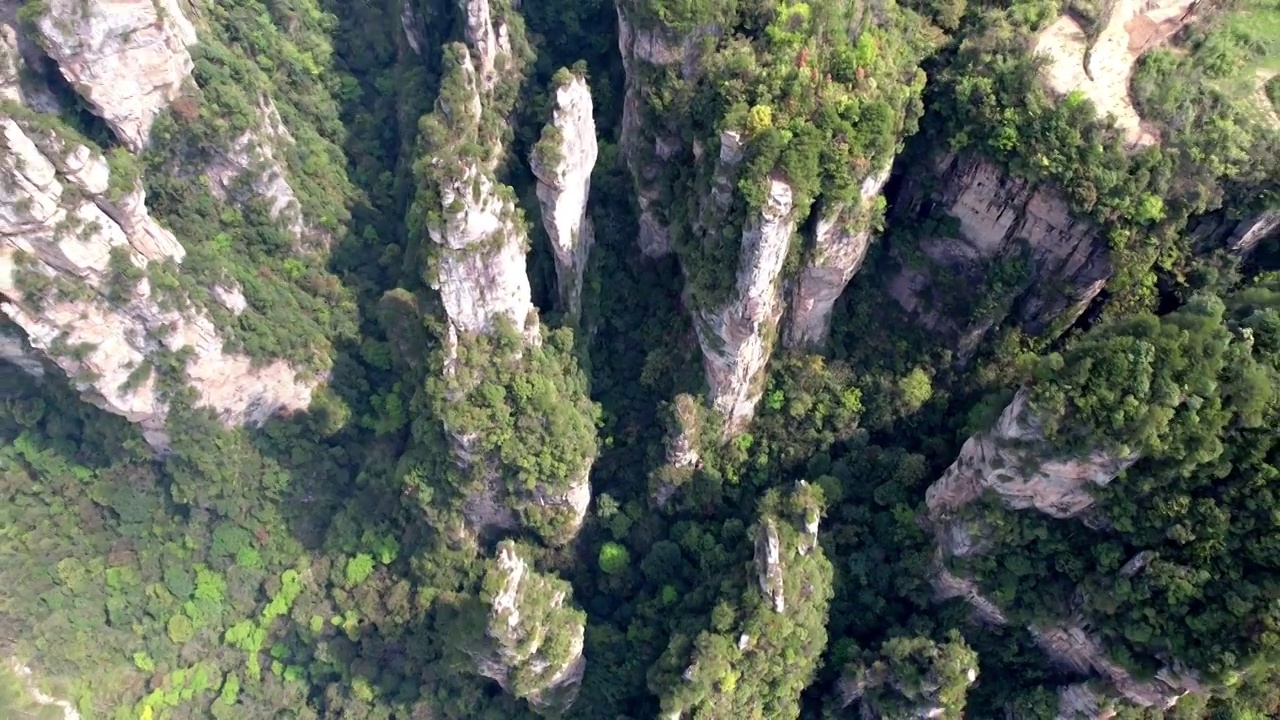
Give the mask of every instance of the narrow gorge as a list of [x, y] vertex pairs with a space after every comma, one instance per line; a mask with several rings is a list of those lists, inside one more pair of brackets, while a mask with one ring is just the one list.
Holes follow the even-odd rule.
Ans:
[[0, 558], [0, 653], [16, 674], [0, 673], [0, 710], [95, 719], [790, 720], [844, 717], [1203, 720], [1280, 715], [1280, 140], [1275, 3], [954, 2], [558, 0], [0, 0]]

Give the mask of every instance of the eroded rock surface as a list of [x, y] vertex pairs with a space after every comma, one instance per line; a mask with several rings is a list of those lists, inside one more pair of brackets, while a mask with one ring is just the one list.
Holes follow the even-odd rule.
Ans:
[[861, 202], [857, 207], [839, 206], [825, 210], [816, 223], [811, 254], [800, 271], [791, 297], [790, 318], [786, 329], [785, 342], [788, 347], [820, 349], [826, 342], [830, 329], [831, 315], [835, 302], [864, 262], [874, 234], [868, 223], [873, 203], [889, 178], [889, 168], [864, 179], [860, 192]]
[[[523, 227], [517, 220], [512, 193], [493, 178], [491, 164], [477, 158], [435, 158], [441, 221], [428, 227], [430, 239], [440, 247], [434, 282], [441, 295], [450, 324], [460, 333], [487, 333], [493, 330], [496, 318], [503, 315], [516, 327], [534, 336], [539, 332], [524, 260], [528, 241]], [[469, 49], [460, 48], [456, 77], [470, 100], [457, 107], [443, 108], [452, 130], [478, 140], [483, 109], [480, 79]]]
[[146, 147], [153, 121], [179, 93], [194, 66], [188, 50], [197, 40], [195, 30], [176, 0], [45, 0], [45, 11], [36, 23], [46, 50], [70, 85], [81, 95], [127, 147], [136, 152]]
[[0, 115], [0, 138], [6, 150], [0, 160], [0, 310], [26, 333], [30, 343], [63, 369], [86, 399], [141, 426], [148, 440], [160, 450], [166, 446], [167, 403], [159, 393], [153, 368], [162, 352], [187, 352], [186, 373], [198, 406], [213, 409], [225, 424], [261, 423], [274, 412], [305, 409], [318, 379], [298, 379], [290, 365], [279, 361], [256, 368], [248, 357], [224, 352], [221, 338], [211, 320], [200, 311], [181, 311], [155, 297], [144, 273], [124, 274], [129, 267], [141, 271], [156, 260], [180, 263], [186, 253], [179, 242], [147, 213], [142, 188], [131, 179], [112, 182], [110, 166], [100, 154], [82, 145], [68, 143], [53, 132], [32, 130], [13, 117]]
[[[729, 438], [743, 432], [753, 417], [765, 385], [765, 368], [772, 353], [782, 312], [781, 275], [797, 222], [791, 186], [780, 179], [772, 177], [767, 180], [767, 194], [764, 204], [743, 230], [735, 284], [728, 301], [719, 308], [695, 308], [695, 327], [703, 353], [703, 367], [710, 393], [709, 401], [722, 418], [724, 435]], [[727, 207], [731, 190], [732, 169], [743, 157], [742, 138], [734, 131], [726, 131], [721, 137], [720, 160], [716, 182], [703, 208], [716, 206]]]
[[785, 588], [783, 580], [784, 568], [782, 562], [781, 545], [777, 526], [772, 519], [766, 519], [761, 525], [757, 534], [755, 552], [755, 560], [760, 590], [768, 600], [774, 611], [780, 613], [785, 612], [786, 607]]
[[931, 517], [938, 518], [955, 511], [977, 500], [988, 490], [994, 491], [1006, 507], [1016, 510], [1033, 508], [1057, 518], [1076, 517], [1093, 504], [1092, 488], [1105, 485], [1138, 460], [1136, 455], [1120, 457], [1099, 450], [1080, 458], [1048, 458], [1040, 423], [1028, 403], [1028, 391], [1019, 392], [1001, 414], [995, 426], [987, 432], [971, 437], [963, 446], [957, 459], [926, 492], [926, 501]]
[[499, 80], [501, 73], [511, 71], [504, 65], [512, 59], [512, 41], [511, 32], [505, 16], [500, 13], [493, 13], [489, 0], [458, 0], [463, 15], [466, 41], [471, 49], [479, 77], [479, 87], [486, 93], [491, 92]]
[[617, 7], [619, 22], [619, 46], [626, 77], [621, 134], [619, 145], [634, 179], [637, 199], [640, 210], [638, 243], [644, 256], [655, 257], [666, 255], [671, 249], [671, 230], [663, 211], [662, 189], [659, 182], [663, 164], [678, 155], [686, 147], [678, 118], [649, 117], [643, 106], [644, 73], [674, 68], [686, 80], [694, 78], [698, 71], [698, 45], [703, 36], [719, 34], [720, 29], [713, 25], [701, 26], [681, 36], [659, 28], [639, 26], [626, 9], [626, 2], [618, 2]]
[[552, 121], [545, 129], [531, 159], [532, 170], [537, 178], [537, 195], [541, 206], [543, 223], [554, 251], [560, 297], [569, 317], [576, 320], [581, 315], [581, 298], [584, 272], [593, 239], [593, 229], [586, 211], [592, 173], [598, 153], [590, 89], [585, 79], [575, 76], [555, 89]]
[[[964, 598], [982, 622], [999, 627], [1009, 622], [1001, 608], [983, 593], [974, 580], [953, 574], [946, 565], [947, 558], [1001, 552], [981, 538], [982, 520], [960, 516], [961, 511], [990, 491], [1008, 511], [1036, 510], [1060, 519], [1082, 518], [1093, 505], [1092, 488], [1105, 485], [1138, 460], [1138, 455], [1120, 456], [1100, 450], [1070, 458], [1053, 458], [1025, 389], [1017, 393], [991, 430], [971, 437], [961, 449], [959, 457], [925, 493], [937, 548], [932, 581], [937, 599]], [[1166, 668], [1152, 681], [1139, 680], [1109, 659], [1105, 649], [1083, 628], [1079, 620], [1068, 618], [1027, 628], [1050, 659], [1077, 672], [1104, 678], [1121, 698], [1144, 707], [1169, 707], [1183, 694], [1199, 687], [1194, 677], [1176, 674]], [[1125, 564], [1122, 573], [1137, 573], [1148, 558], [1139, 554]], [[1087, 696], [1075, 690], [1063, 702], [1087, 704]]]
[[509, 540], [499, 545], [496, 556], [489, 564], [484, 583], [488, 598], [485, 637], [478, 648], [469, 648], [479, 674], [494, 680], [513, 696], [527, 700], [536, 709], [558, 713], [568, 708], [576, 698], [585, 668], [584, 656], [585, 614], [570, 605], [571, 589], [568, 583], [552, 575], [543, 575], [533, 570]]
[[[920, 213], [925, 206], [936, 205], [959, 222], [955, 238], [939, 235], [918, 239], [919, 250], [927, 261], [924, 267], [907, 267], [890, 283], [889, 294], [924, 326], [947, 340], [963, 358], [971, 355], [988, 331], [1010, 313], [1025, 333], [1040, 334], [1052, 326], [1072, 322], [1102, 289], [1113, 272], [1107, 240], [1093, 223], [1073, 217], [1066, 200], [1051, 187], [1037, 185], [1011, 175], [984, 158], [966, 154], [941, 156], [934, 165], [939, 191], [930, 195], [920, 180], [908, 177], [897, 211], [904, 214]], [[989, 306], [982, 287], [989, 265], [999, 262], [1026, 265], [1024, 281], [1000, 302]], [[953, 297], [954, 293], [935, 293], [937, 277], [948, 273], [964, 280], [962, 287], [973, 288], [966, 298]], [[968, 303], [965, 307], [953, 307], [956, 302]]]

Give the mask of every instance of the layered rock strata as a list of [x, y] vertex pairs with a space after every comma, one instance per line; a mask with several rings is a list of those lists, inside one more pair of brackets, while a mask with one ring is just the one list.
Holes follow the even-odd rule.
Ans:
[[261, 422], [275, 412], [306, 408], [316, 380], [298, 380], [292, 367], [280, 361], [256, 368], [248, 357], [224, 352], [220, 336], [209, 317], [198, 311], [183, 312], [155, 297], [143, 271], [151, 261], [181, 262], [185, 253], [180, 243], [147, 213], [143, 191], [134, 179], [114, 178], [105, 157], [84, 145], [65, 141], [54, 132], [33, 130], [12, 116], [0, 115], [0, 137], [6, 149], [0, 164], [0, 310], [25, 332], [31, 344], [63, 369], [89, 401], [141, 425], [148, 440], [160, 450], [168, 444], [164, 430], [168, 407], [158, 388], [154, 370], [162, 353], [184, 353], [187, 380], [197, 394], [196, 406], [211, 408], [228, 425]]
[[[1000, 551], [981, 538], [981, 524], [957, 516], [964, 508], [990, 492], [1010, 511], [1033, 510], [1061, 519], [1085, 518], [1094, 501], [1090, 489], [1108, 484], [1139, 459], [1137, 455], [1120, 456], [1100, 450], [1074, 458], [1052, 458], [1026, 389], [1017, 393], [990, 431], [973, 436], [964, 444], [957, 459], [926, 492], [926, 501], [937, 547], [933, 581], [937, 599], [962, 598], [972, 607], [977, 618], [988, 625], [1003, 626], [1009, 622], [1002, 609], [983, 593], [973, 580], [955, 575], [946, 566], [947, 559]], [[1094, 674], [1107, 680], [1117, 694], [1129, 702], [1146, 707], [1168, 707], [1197, 684], [1192, 676], [1177, 676], [1165, 669], [1154, 680], [1138, 680], [1108, 658], [1105, 649], [1081, 627], [1079, 619], [1064, 619], [1058, 623], [1027, 626], [1038, 644], [1053, 661], [1077, 672]], [[1125, 569], [1133, 573], [1142, 562], [1140, 557]], [[1073, 702], [1082, 699], [1075, 694], [1063, 697]]]
[[[723, 433], [727, 438], [740, 434], [750, 422], [764, 390], [767, 364], [772, 353], [782, 312], [781, 274], [798, 220], [791, 186], [779, 178], [769, 177], [763, 206], [749, 218], [742, 235], [735, 283], [728, 300], [717, 308], [695, 308], [695, 327], [703, 355], [703, 367], [709, 390], [709, 401], [723, 420]], [[719, 161], [712, 188], [703, 205], [704, 215], [721, 216], [732, 200], [732, 182], [745, 151], [740, 133], [726, 131], [722, 134]], [[703, 220], [708, 227], [716, 220]]]
[[[988, 331], [1010, 315], [1025, 332], [1038, 335], [1055, 324], [1072, 322], [1101, 291], [1113, 272], [1107, 240], [1095, 224], [1073, 217], [1065, 199], [1053, 189], [1008, 174], [990, 161], [971, 154], [949, 154], [937, 157], [932, 168], [938, 190], [930, 191], [922, 177], [907, 178], [895, 211], [913, 225], [920, 222], [910, 217], [929, 213], [930, 208], [938, 209], [955, 220], [954, 236], [942, 229], [917, 241], [924, 265], [906, 265], [890, 284], [890, 295], [923, 326], [942, 337], [964, 358], [972, 354]], [[956, 309], [946, 305], [954, 300], [954, 287], [973, 288], [964, 299], [972, 306], [981, 306], [989, 265], [1002, 262], [1025, 265], [1027, 270], [1018, 288], [1001, 288], [1005, 301], [994, 307]], [[949, 275], [960, 282], [944, 293], [939, 287], [942, 278]]]
[[594, 237], [591, 222], [587, 214], [587, 203], [592, 173], [598, 154], [590, 88], [584, 78], [571, 76], [554, 89], [552, 121], [544, 130], [531, 158], [531, 167], [537, 179], [537, 196], [540, 202], [543, 224], [554, 252], [560, 298], [569, 318], [575, 321], [581, 316], [581, 300], [584, 272]]

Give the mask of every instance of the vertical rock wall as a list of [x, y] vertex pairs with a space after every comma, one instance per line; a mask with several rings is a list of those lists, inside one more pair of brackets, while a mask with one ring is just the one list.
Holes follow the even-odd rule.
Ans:
[[811, 253], [796, 279], [790, 302], [790, 318], [786, 328], [785, 343], [790, 348], [822, 349], [829, 335], [832, 310], [837, 299], [864, 262], [873, 234], [869, 219], [873, 204], [889, 178], [889, 168], [865, 178], [860, 189], [860, 204], [855, 207], [841, 205], [824, 210], [816, 223]]
[[557, 715], [569, 707], [576, 698], [585, 668], [583, 652], [585, 632], [585, 614], [570, 605], [571, 586], [555, 576], [542, 575], [533, 570], [509, 540], [499, 545], [495, 558], [489, 564], [484, 586], [492, 592], [488, 598], [485, 636], [478, 647], [469, 648], [479, 674], [494, 680], [508, 692], [529, 702], [535, 709]]
[[591, 222], [586, 212], [592, 171], [598, 156], [598, 151], [590, 90], [585, 79], [571, 75], [554, 89], [552, 121], [544, 130], [531, 158], [532, 169], [537, 178], [537, 195], [540, 201], [543, 223], [554, 251], [560, 298], [568, 316], [575, 321], [581, 315], [581, 297], [585, 267], [594, 238]]
[[[963, 358], [972, 354], [990, 329], [1010, 314], [1022, 329], [1036, 335], [1054, 324], [1072, 322], [1101, 290], [1113, 272], [1106, 238], [1094, 224], [1073, 217], [1065, 200], [1056, 191], [1012, 176], [988, 160], [965, 154], [939, 156], [931, 170], [936, 182], [926, 183], [924, 172], [908, 177], [894, 211], [906, 225], [913, 226], [932, 209], [940, 210], [957, 221], [954, 237], [942, 232], [916, 239], [924, 265], [907, 265], [890, 284], [889, 293], [926, 328], [944, 337]], [[1000, 262], [1024, 262], [1029, 270], [1018, 288], [1003, 288], [1008, 296], [997, 306], [977, 310], [987, 298], [981, 296], [989, 264]], [[944, 292], [939, 287], [939, 277], [948, 274], [960, 280]], [[968, 297], [955, 297], [956, 287], [971, 289]], [[958, 300], [969, 303], [969, 308], [949, 307]]]
[[177, 95], [194, 67], [187, 49], [197, 41], [195, 29], [175, 0], [45, 0], [45, 10], [37, 21], [44, 48], [57, 63], [59, 71], [128, 148], [137, 153], [147, 145], [153, 121]]
[[640, 211], [638, 243], [643, 254], [650, 257], [660, 257], [671, 251], [671, 230], [663, 207], [666, 202], [659, 180], [663, 163], [670, 161], [686, 148], [680, 128], [681, 118], [665, 118], [646, 112], [644, 95], [646, 74], [667, 71], [676, 72], [686, 79], [694, 78], [698, 72], [698, 42], [705, 36], [719, 34], [720, 28], [713, 26], [700, 27], [682, 35], [669, 30], [638, 26], [623, 1], [617, 4], [619, 23], [619, 48], [626, 76], [620, 147], [633, 176]]

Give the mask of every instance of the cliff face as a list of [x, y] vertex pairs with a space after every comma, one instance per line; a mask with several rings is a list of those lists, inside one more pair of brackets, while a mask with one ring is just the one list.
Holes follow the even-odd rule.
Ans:
[[[300, 379], [288, 363], [254, 364], [249, 357], [224, 351], [222, 337], [209, 316], [176, 297], [157, 297], [145, 274], [150, 262], [182, 263], [186, 252], [177, 238], [150, 215], [140, 179], [131, 175], [134, 163], [123, 148], [120, 168], [70, 131], [38, 113], [56, 110], [56, 100], [42, 85], [38, 72], [22, 73], [23, 56], [37, 56], [12, 26], [0, 24], [0, 96], [30, 108], [0, 113], [0, 138], [6, 149], [0, 162], [0, 291], [3, 313], [26, 332], [30, 344], [64, 370], [88, 401], [141, 425], [151, 445], [164, 450], [168, 405], [157, 385], [157, 370], [171, 353], [185, 357], [185, 379], [196, 394], [196, 406], [211, 408], [226, 425], [260, 423], [276, 412], [305, 409], [319, 378]], [[127, 147], [135, 151], [145, 146], [152, 121], [174, 96], [192, 69], [186, 47], [195, 41], [193, 28], [177, 6], [167, 2], [51, 2], [37, 24], [41, 43], [60, 71]], [[247, 303], [237, 286], [217, 286], [210, 291], [236, 315]]]
[[[933, 582], [937, 599], [962, 598], [973, 608], [977, 618], [988, 625], [1003, 626], [1009, 622], [1001, 608], [984, 594], [972, 579], [957, 576], [944, 565], [948, 558], [1000, 552], [1000, 548], [982, 540], [982, 522], [956, 518], [956, 514], [991, 490], [1008, 511], [1034, 510], [1062, 519], [1083, 518], [1094, 501], [1089, 489], [1107, 484], [1138, 460], [1136, 455], [1124, 457], [1097, 451], [1082, 457], [1059, 459], [1049, 457], [1040, 424], [1028, 402], [1027, 390], [1019, 391], [991, 430], [970, 438], [962, 448], [959, 457], [927, 491], [926, 500], [937, 546]], [[1167, 707], [1197, 685], [1194, 677], [1176, 676], [1166, 668], [1153, 681], [1138, 680], [1109, 659], [1105, 649], [1075, 619], [1066, 618], [1053, 622], [1027, 626], [1039, 645], [1054, 662], [1078, 672], [1093, 674], [1107, 680], [1115, 693], [1129, 702], [1146, 707]], [[1063, 694], [1064, 705], [1086, 701], [1084, 694], [1076, 691]], [[1141, 563], [1139, 557], [1123, 571], [1133, 573]]]
[[957, 459], [927, 491], [926, 500], [931, 517], [939, 517], [957, 510], [978, 499], [988, 489], [994, 491], [1006, 506], [1015, 510], [1032, 508], [1058, 518], [1074, 518], [1092, 505], [1091, 487], [1105, 485], [1138, 460], [1137, 456], [1119, 457], [1098, 451], [1082, 458], [1060, 458], [1044, 457], [1043, 435], [1025, 390], [1019, 392], [1001, 414], [995, 426], [987, 432], [971, 437], [963, 446]]
[[137, 153], [147, 145], [152, 122], [177, 94], [194, 67], [187, 49], [196, 42], [196, 32], [175, 0], [49, 0], [37, 23], [43, 46], [56, 63], [60, 72], [129, 149]]
[[719, 34], [719, 28], [712, 26], [700, 27], [682, 35], [659, 28], [638, 26], [623, 1], [617, 7], [619, 22], [619, 46], [626, 77], [621, 134], [619, 144], [635, 182], [636, 196], [640, 210], [638, 243], [643, 254], [650, 257], [659, 257], [671, 251], [671, 231], [663, 209], [664, 200], [659, 182], [662, 166], [687, 148], [679, 126], [680, 118], [664, 118], [645, 112], [644, 87], [649, 74], [668, 70], [676, 72], [687, 81], [698, 74], [698, 43], [705, 36]]
[[[423, 157], [417, 169], [424, 188], [419, 201], [432, 245], [426, 278], [439, 293], [446, 317], [444, 373], [449, 389], [443, 403], [478, 402], [469, 394], [486, 384], [506, 387], [506, 415], [485, 419], [440, 410], [467, 493], [461, 509], [467, 525], [463, 535], [529, 525], [553, 545], [570, 540], [584, 520], [590, 499], [589, 471], [595, 458], [594, 429], [582, 430], [591, 403], [569, 378], [545, 402], [562, 406], [565, 438], [538, 436], [544, 453], [564, 460], [554, 473], [531, 474], [529, 457], [516, 458], [509, 442], [496, 440], [511, 431], [503, 418], [518, 417], [517, 423], [548, 423], [546, 407], [533, 409], [523, 368], [548, 361], [540, 373], [572, 372], [545, 354], [564, 350], [546, 347], [526, 272], [527, 233], [512, 190], [497, 179], [496, 170], [502, 159], [502, 125], [513, 101], [503, 90], [520, 71], [518, 53], [524, 38], [513, 35], [504, 14], [510, 10], [478, 0], [464, 5], [466, 43], [446, 46], [445, 76], [435, 111], [425, 121]], [[562, 276], [578, 287], [589, 242], [589, 228], [584, 227], [586, 194], [595, 149], [587, 85], [581, 81], [565, 86], [555, 118], [564, 125], [556, 151], [568, 162], [535, 164], [546, 187], [539, 187], [550, 232], [565, 252]], [[514, 344], [498, 338], [509, 325], [516, 333]], [[466, 347], [492, 342], [480, 356]]]
[[[438, 221], [428, 224], [429, 237], [439, 248], [433, 283], [439, 291], [451, 326], [459, 333], [487, 333], [493, 329], [495, 319], [502, 315], [533, 338], [539, 333], [525, 266], [527, 236], [516, 215], [512, 192], [492, 177], [492, 164], [476, 157], [432, 158], [439, 196]], [[459, 46], [455, 75], [461, 102], [442, 108], [453, 131], [463, 134], [456, 142], [480, 141], [483, 106], [481, 78], [470, 51]]]
[[585, 668], [584, 656], [585, 614], [569, 605], [571, 589], [568, 583], [554, 576], [542, 575], [531, 569], [512, 543], [508, 540], [499, 546], [495, 557], [489, 564], [484, 583], [487, 606], [485, 637], [478, 647], [469, 648], [479, 674], [494, 680], [513, 696], [527, 700], [536, 710], [557, 714], [568, 708], [576, 698]]
[[554, 252], [561, 301], [569, 317], [575, 320], [581, 315], [581, 297], [584, 271], [593, 239], [593, 230], [586, 212], [591, 176], [598, 154], [590, 91], [585, 79], [575, 76], [556, 87], [552, 122], [545, 129], [531, 159], [532, 169], [538, 180], [537, 193], [541, 206], [543, 222]]
[[780, 179], [769, 179], [765, 205], [743, 231], [736, 282], [729, 303], [715, 309], [697, 311], [695, 327], [703, 353], [703, 364], [713, 406], [724, 420], [724, 432], [727, 437], [742, 433], [751, 420], [765, 385], [765, 369], [772, 352], [783, 307], [780, 283], [782, 270], [797, 223], [791, 187]]
[[212, 321], [204, 313], [180, 311], [154, 297], [143, 271], [151, 261], [181, 261], [185, 253], [180, 243], [147, 213], [143, 191], [135, 180], [114, 178], [105, 157], [81, 144], [66, 141], [51, 131], [35, 130], [11, 115], [0, 115], [0, 129], [7, 152], [0, 161], [0, 271], [1, 310], [26, 332], [31, 344], [59, 365], [92, 403], [141, 425], [153, 446], [164, 448], [167, 404], [159, 393], [153, 368], [163, 352], [188, 352], [186, 368], [189, 383], [198, 392], [197, 406], [212, 408], [227, 425], [263, 421], [275, 411], [306, 408], [314, 382], [296, 380], [294, 371], [282, 361], [255, 368], [247, 357], [226, 353]]
[[791, 295], [790, 318], [786, 328], [785, 342], [788, 347], [820, 349], [826, 342], [830, 329], [831, 315], [835, 302], [864, 262], [873, 234], [866, 217], [872, 212], [872, 205], [889, 178], [889, 168], [865, 178], [860, 189], [861, 202], [857, 207], [841, 205], [825, 210], [816, 223], [811, 252], [798, 277]]
[[[1023, 330], [1034, 335], [1043, 332], [1056, 322], [1072, 322], [1103, 288], [1113, 272], [1106, 239], [1093, 223], [1073, 218], [1065, 200], [1051, 188], [1039, 186], [1009, 175], [988, 160], [966, 154], [941, 156], [932, 167], [939, 189], [930, 193], [921, 179], [908, 179], [895, 209], [902, 214], [924, 214], [935, 207], [958, 221], [955, 238], [940, 232], [917, 240], [923, 264], [909, 265], [890, 283], [889, 293], [925, 327], [947, 339], [962, 358], [972, 354], [988, 330], [1010, 314]], [[994, 290], [983, 286], [993, 262], [1024, 266], [1015, 288], [1000, 288], [1005, 301], [994, 306], [975, 308]], [[972, 306], [958, 309], [946, 306], [957, 294]], [[944, 289], [939, 284], [948, 275], [959, 281]]]

